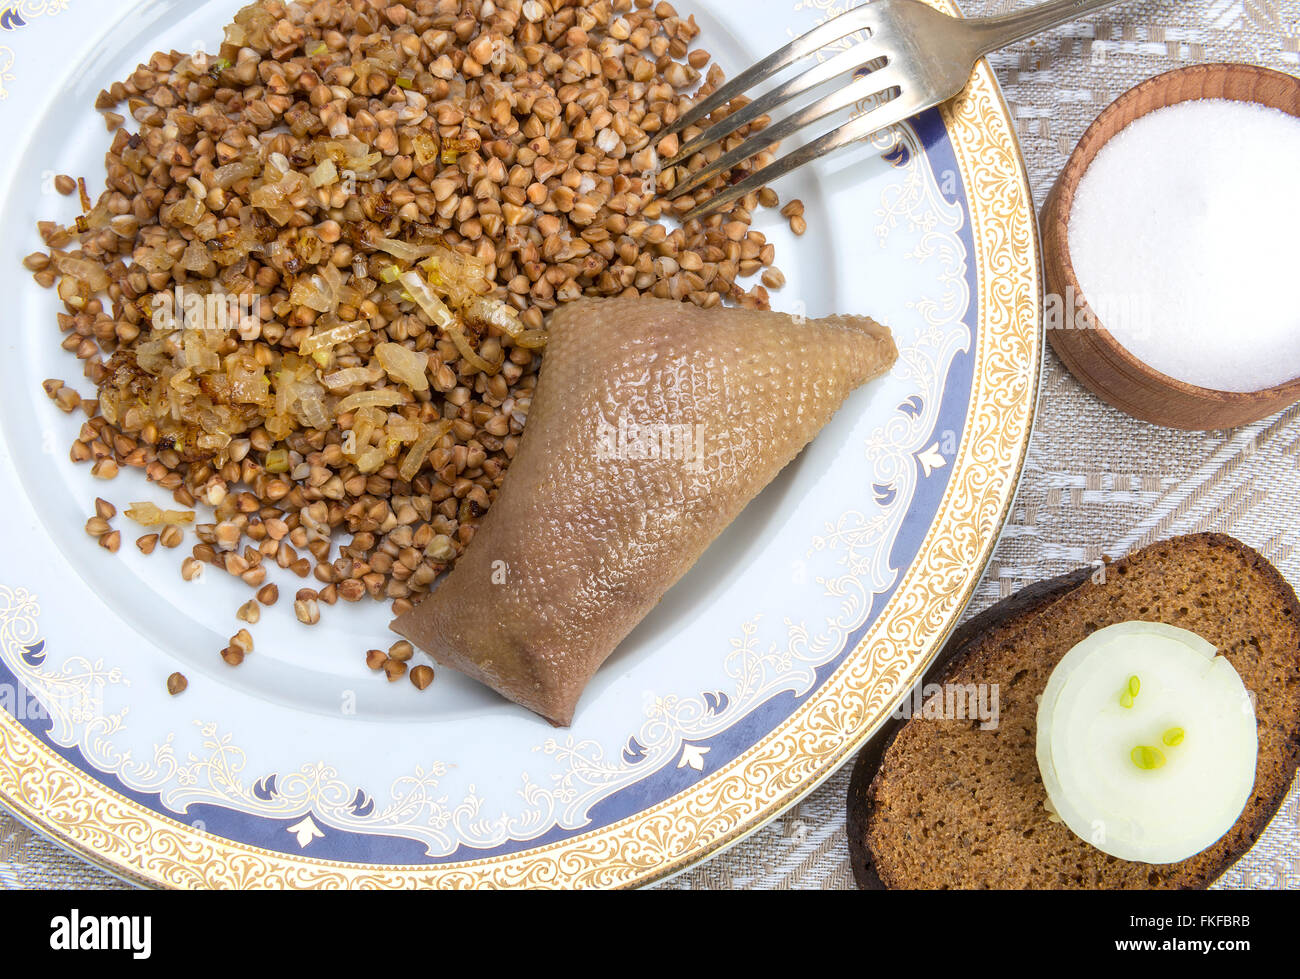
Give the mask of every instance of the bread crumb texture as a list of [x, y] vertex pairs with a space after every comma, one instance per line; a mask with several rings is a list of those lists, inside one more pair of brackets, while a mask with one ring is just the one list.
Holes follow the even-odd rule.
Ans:
[[[1271, 565], [1253, 550], [1226, 535], [1200, 534], [1160, 542], [1108, 566], [1104, 581], [1089, 580], [1067, 593], [1007, 617], [970, 641], [946, 667], [939, 682], [999, 684], [1000, 724], [995, 730], [981, 730], [977, 720], [912, 720], [898, 729], [866, 793], [866, 843], [872, 868], [885, 886], [907, 888], [1198, 888], [1207, 886], [1251, 847], [1287, 795], [1300, 754], [1300, 608], [1293, 590]], [[1260, 749], [1254, 791], [1236, 825], [1212, 847], [1177, 864], [1155, 865], [1123, 861], [1097, 850], [1049, 817], [1035, 755], [1037, 701], [1055, 665], [1074, 645], [1099, 628], [1126, 620], [1159, 621], [1197, 632], [1227, 656], [1255, 697]]]

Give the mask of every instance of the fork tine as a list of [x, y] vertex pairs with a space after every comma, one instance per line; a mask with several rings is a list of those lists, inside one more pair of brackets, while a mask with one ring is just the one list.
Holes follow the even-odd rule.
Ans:
[[880, 57], [874, 46], [869, 41], [848, 49], [792, 78], [721, 120], [701, 134], [680, 147], [677, 154], [672, 159], [660, 164], [660, 169], [667, 169], [683, 163], [701, 149], [719, 141], [759, 116], [770, 113], [798, 96], [842, 74], [864, 67]]
[[671, 124], [658, 132], [652, 141], [652, 146], [666, 136], [683, 130], [755, 85], [760, 83], [796, 61], [835, 41], [872, 25], [876, 19], [872, 1], [852, 9], [819, 25], [762, 60], [724, 84], [716, 91], [702, 101], [695, 104]]
[[865, 113], [786, 155], [699, 205], [681, 218], [683, 224], [695, 218], [702, 218], [764, 186], [811, 161], [904, 120], [928, 107], [922, 100], [902, 91], [897, 97], [876, 108]]
[[903, 80], [898, 72], [887, 65], [818, 100], [747, 139], [739, 146], [692, 174], [687, 179], [664, 194], [663, 198], [669, 201], [695, 190], [712, 178], [756, 154], [766, 147], [783, 140], [808, 125], [864, 99], [901, 85]]

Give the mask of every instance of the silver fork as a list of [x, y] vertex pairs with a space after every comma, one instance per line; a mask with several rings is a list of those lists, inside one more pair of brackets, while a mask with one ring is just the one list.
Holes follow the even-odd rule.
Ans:
[[990, 52], [1114, 4], [1120, 0], [1049, 0], [1024, 11], [989, 18], [957, 19], [915, 0], [870, 0], [818, 26], [762, 60], [695, 105], [657, 135], [656, 145], [666, 136], [684, 131], [739, 95], [781, 73], [788, 66], [861, 31], [868, 37], [780, 84], [683, 144], [672, 158], [660, 164], [660, 171], [677, 166], [742, 126], [849, 72], [855, 80], [776, 121], [662, 194], [667, 201], [694, 192], [716, 176], [820, 120], [861, 102], [876, 102], [872, 108], [696, 205], [681, 220], [707, 216], [803, 165], [952, 98], [964, 88], [978, 59]]

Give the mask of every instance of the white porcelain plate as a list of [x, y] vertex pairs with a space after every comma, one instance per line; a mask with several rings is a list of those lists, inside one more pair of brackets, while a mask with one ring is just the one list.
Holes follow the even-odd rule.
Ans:
[[[954, 104], [796, 175], [777, 189], [807, 203], [808, 234], [796, 240], [775, 211], [758, 215], [790, 284], [773, 298], [778, 309], [871, 314], [893, 328], [902, 353], [893, 374], [856, 393], [815, 442], [739, 519], [605, 665], [582, 700], [573, 728], [560, 731], [448, 670], [425, 693], [367, 671], [363, 651], [390, 643], [387, 605], [326, 606], [320, 626], [299, 626], [284, 598], [254, 629], [256, 652], [237, 670], [219, 659], [249, 589], [212, 569], [197, 583], [182, 582], [178, 566], [187, 549], [140, 555], [125, 517], [121, 553], [111, 556], [82, 531], [94, 499], [171, 501], [134, 471], [103, 484], [67, 457], [80, 423], [45, 398], [40, 381], [60, 377], [90, 395], [79, 361], [60, 347], [55, 295], [36, 286], [19, 262], [38, 247], [37, 220], [71, 221], [77, 204], [52, 192], [53, 174], [86, 175], [97, 196], [109, 137], [93, 104], [97, 92], [160, 50], [216, 49], [234, 1], [103, 4], [80, 0], [6, 0], [0, 4], [0, 115], [7, 138], [0, 179], [0, 278], [6, 303], [0, 375], [0, 495], [6, 520], [0, 576], [0, 796], [17, 814], [75, 851], [136, 882], [172, 886], [634, 885], [661, 878], [732, 843], [811, 790], [872, 733], [925, 666], [970, 596], [1010, 505], [1030, 433], [1041, 358], [1039, 267], [1031, 200], [1008, 113], [986, 65]], [[700, 42], [731, 73], [842, 8], [827, 0], [680, 0], [703, 28]], [[190, 679], [184, 695], [168, 697], [165, 679], [178, 669]], [[280, 590], [290, 598], [301, 582], [286, 573]]]

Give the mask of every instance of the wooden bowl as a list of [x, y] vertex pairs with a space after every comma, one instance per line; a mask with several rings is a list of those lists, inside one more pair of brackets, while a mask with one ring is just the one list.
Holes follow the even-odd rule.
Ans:
[[1280, 72], [1244, 64], [1205, 64], [1178, 69], [1149, 79], [1119, 97], [1099, 115], [1083, 135], [1044, 204], [1041, 220], [1045, 277], [1049, 295], [1074, 299], [1065, 305], [1067, 321], [1082, 324], [1082, 328], [1050, 328], [1046, 330], [1052, 347], [1079, 381], [1108, 403], [1143, 421], [1178, 429], [1205, 430], [1232, 428], [1264, 418], [1300, 400], [1300, 377], [1273, 387], [1246, 393], [1221, 391], [1190, 384], [1156, 371], [1121, 346], [1088, 307], [1070, 261], [1068, 224], [1075, 192], [1082, 176], [1103, 145], [1132, 121], [1154, 110], [1185, 101], [1211, 98], [1258, 103], [1300, 117], [1300, 79]]

